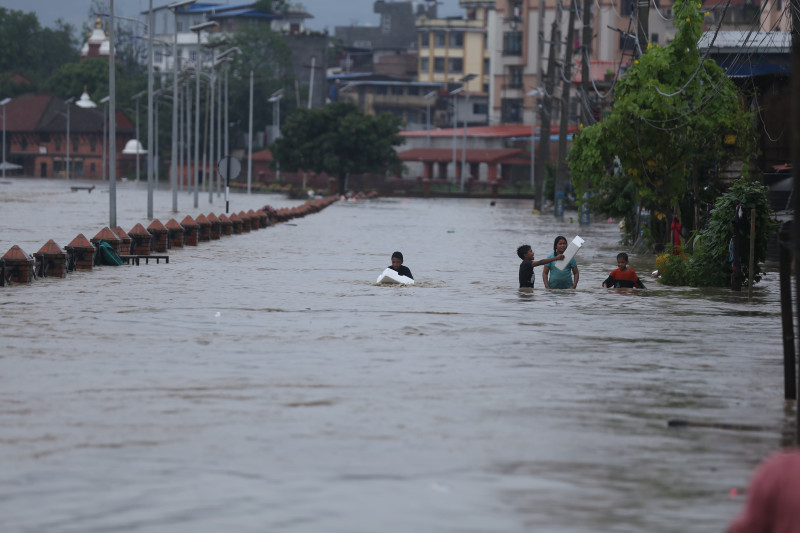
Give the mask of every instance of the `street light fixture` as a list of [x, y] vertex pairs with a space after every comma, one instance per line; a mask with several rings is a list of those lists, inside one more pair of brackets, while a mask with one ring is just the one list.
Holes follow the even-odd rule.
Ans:
[[535, 158], [535, 141], [536, 119], [537, 99], [535, 98], [543, 92], [537, 88], [526, 93], [527, 96], [533, 97], [532, 108], [533, 113], [531, 131], [531, 142], [530, 167], [531, 165], [530, 174], [530, 183], [532, 190], [535, 190], [534, 184], [535, 184], [534, 168]]
[[74, 101], [76, 97], [71, 97], [65, 101], [66, 109], [66, 149], [65, 172], [65, 177], [68, 182], [69, 180], [69, 169], [70, 147], [70, 111], [71, 105]]
[[10, 98], [4, 98], [0, 103], [0, 107], [3, 107], [2, 132], [2, 177], [5, 178], [6, 166], [6, 105], [13, 100]]
[[467, 125], [469, 113], [469, 100], [468, 83], [477, 77], [475, 73], [470, 73], [461, 78], [464, 89], [465, 98], [464, 125], [464, 135], [462, 155], [462, 163], [461, 172], [460, 189], [462, 193], [464, 190], [464, 186], [466, 163], [467, 139]]
[[[280, 89], [272, 94], [268, 101], [273, 103], [273, 132], [274, 140], [277, 140], [280, 136], [280, 101], [283, 96], [284, 89]], [[280, 169], [279, 162], [276, 161], [276, 181], [280, 182]], [[248, 194], [250, 191], [250, 183], [248, 180]]]
[[182, 0], [168, 5], [167, 8], [173, 11], [174, 19], [173, 60], [173, 95], [171, 157], [171, 175], [172, 197], [172, 212], [178, 212], [177, 189], [178, 178], [177, 159], [177, 154], [178, 148], [177, 144], [178, 130], [178, 109], [180, 96], [178, 90], [178, 75], [180, 60], [178, 53], [177, 43], [178, 23], [178, 11], [183, 8], [194, 3], [197, 0]]
[[427, 147], [430, 148], [431, 141], [430, 132], [430, 115], [431, 99], [435, 97], [439, 92], [434, 90], [424, 95], [423, 99], [424, 98], [426, 102], [427, 111], [426, 115], [427, 133]]
[[453, 140], [452, 144], [453, 146], [452, 150], [453, 172], [454, 172], [453, 179], [454, 183], [457, 171], [456, 149], [457, 141], [457, 112], [456, 101], [457, 95], [463, 91], [464, 87], [463, 86], [449, 92], [449, 95], [453, 97], [453, 103], [452, 101], [453, 111]]
[[197, 175], [199, 168], [199, 142], [200, 102], [200, 75], [202, 71], [201, 40], [201, 32], [210, 28], [219, 26], [217, 22], [211, 21], [192, 26], [188, 29], [196, 33], [197, 37], [196, 82], [196, 92], [195, 99], [196, 107], [195, 130], [195, 150], [194, 154], [195, 164], [195, 170], [193, 178], [194, 206], [196, 209], [199, 203], [198, 196], [198, 179]]

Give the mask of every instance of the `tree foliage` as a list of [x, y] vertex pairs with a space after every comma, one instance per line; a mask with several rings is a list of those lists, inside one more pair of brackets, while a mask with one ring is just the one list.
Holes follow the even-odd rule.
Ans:
[[694, 253], [691, 258], [681, 255], [668, 254], [657, 259], [661, 282], [670, 285], [712, 286], [722, 287], [730, 285], [731, 270], [731, 240], [733, 236], [733, 221], [736, 204], [742, 204], [749, 221], [752, 209], [756, 210], [755, 226], [754, 271], [749, 272], [749, 260], [750, 223], [746, 224], [740, 233], [741, 247], [741, 266], [744, 284], [748, 283], [751, 276], [755, 284], [761, 280], [761, 264], [766, 258], [768, 241], [775, 238], [776, 222], [772, 216], [768, 200], [766, 187], [743, 178], [734, 183], [728, 191], [717, 198], [707, 224], [696, 237], [694, 245]]
[[[590, 207], [595, 210], [626, 219], [628, 236], [635, 239], [636, 226], [633, 222], [639, 206], [651, 212], [649, 232], [655, 242], [664, 242], [670, 217], [679, 201], [707, 188], [717, 180], [715, 172], [705, 170], [723, 168], [735, 160], [748, 160], [755, 144], [751, 115], [741, 107], [735, 86], [716, 63], [700, 56], [697, 47], [704, 15], [699, 5], [685, 0], [677, 0], [673, 8], [678, 30], [674, 41], [663, 47], [651, 46], [629, 69], [615, 87], [613, 112], [600, 123], [584, 129], [576, 136], [569, 160], [574, 184], [581, 199], [584, 191], [591, 191]], [[613, 171], [615, 156], [621, 165], [617, 172]]]
[[375, 116], [362, 114], [355, 104], [347, 102], [335, 102], [318, 109], [299, 109], [289, 117], [282, 129], [282, 136], [271, 147], [274, 157], [282, 169], [295, 171], [300, 170], [312, 171], [338, 177], [340, 192], [344, 194], [347, 175], [367, 172], [382, 173], [388, 170], [397, 171], [402, 164], [394, 148], [405, 141], [398, 134], [401, 123], [400, 119], [390, 114]]
[[[76, 41], [73, 37], [74, 28], [60, 20], [56, 22], [55, 28], [42, 28], [35, 13], [27, 13], [0, 7], [0, 73], [6, 81], [12, 72], [18, 72], [30, 78], [36, 85], [42, 82], [61, 64], [78, 61], [79, 55]], [[5, 95], [31, 91], [31, 87], [27, 86], [13, 88], [7, 80], [2, 87]]]

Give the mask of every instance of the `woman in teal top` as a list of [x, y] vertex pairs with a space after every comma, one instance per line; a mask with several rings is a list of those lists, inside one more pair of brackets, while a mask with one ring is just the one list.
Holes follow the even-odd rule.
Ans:
[[[578, 283], [579, 277], [579, 272], [576, 261], [573, 257], [563, 270], [556, 267], [554, 263], [550, 263], [544, 266], [542, 277], [544, 284], [547, 289], [575, 289]], [[563, 236], [556, 236], [554, 243], [554, 252], [547, 257], [550, 258], [564, 254], [567, 247], [567, 239]]]

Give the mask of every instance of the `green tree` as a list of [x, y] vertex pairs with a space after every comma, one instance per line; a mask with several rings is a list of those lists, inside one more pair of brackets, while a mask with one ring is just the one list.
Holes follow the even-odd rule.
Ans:
[[282, 169], [293, 171], [301, 170], [312, 171], [338, 177], [340, 194], [346, 192], [347, 175], [374, 172], [398, 171], [402, 164], [394, 148], [405, 141], [398, 134], [401, 122], [399, 118], [389, 114], [375, 116], [362, 114], [356, 105], [348, 102], [334, 102], [321, 108], [310, 110], [301, 108], [291, 115], [282, 129], [282, 136], [271, 147], [275, 160]]
[[[701, 57], [697, 49], [704, 15], [697, 4], [683, 0], [677, 0], [673, 7], [677, 30], [675, 40], [664, 47], [652, 46], [635, 62], [616, 86], [613, 112], [601, 122], [582, 130], [576, 137], [569, 159], [573, 181], [580, 199], [585, 191], [592, 193], [589, 202], [591, 209], [627, 219], [626, 230], [630, 239], [636, 240], [638, 207], [649, 210], [652, 216], [644, 232], [654, 242], [665, 242], [671, 213], [682, 199], [690, 196], [697, 207], [702, 199], [701, 192], [717, 180], [716, 172], [703, 169], [724, 168], [734, 160], [748, 160], [755, 144], [751, 115], [742, 109], [735, 86], [716, 63]], [[618, 170], [614, 171], [616, 157], [619, 163]]]
[[747, 284], [752, 277], [754, 285], [761, 280], [761, 263], [766, 259], [768, 242], [775, 237], [777, 222], [772, 216], [767, 195], [768, 188], [743, 178], [734, 183], [730, 189], [716, 199], [709, 221], [702, 231], [698, 233], [695, 239], [693, 256], [688, 258], [684, 255], [665, 254], [657, 259], [661, 282], [670, 285], [712, 286], [723, 287], [731, 284], [732, 263], [731, 262], [734, 212], [737, 204], [742, 204], [749, 223], [752, 209], [755, 209], [754, 261], [754, 272], [749, 271], [750, 254], [749, 250], [750, 234], [750, 224], [746, 222], [740, 232], [742, 282]]
[[[61, 64], [78, 61], [79, 55], [76, 41], [73, 36], [74, 28], [60, 20], [56, 22], [55, 28], [42, 28], [35, 13], [27, 13], [0, 7], [0, 73], [7, 75], [18, 72], [28, 77], [36, 84], [41, 83]], [[29, 91], [32, 89], [26, 86], [20, 91]], [[15, 94], [20, 93], [14, 89]]]

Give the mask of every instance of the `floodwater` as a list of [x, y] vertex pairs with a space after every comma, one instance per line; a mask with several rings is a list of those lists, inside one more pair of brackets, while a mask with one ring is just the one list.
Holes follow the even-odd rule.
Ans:
[[[529, 201], [387, 199], [334, 204], [317, 214], [262, 230], [171, 252], [170, 264], [110, 267], [0, 289], [0, 519], [2, 532], [448, 532], [722, 532], [743, 505], [742, 493], [757, 462], [793, 438], [794, 405], [784, 403], [778, 276], [772, 268], [751, 298], [722, 289], [669, 288], [649, 280], [647, 291], [609, 291], [598, 287], [615, 265], [619, 228], [602, 221], [587, 227], [531, 213]], [[15, 244], [34, 254], [50, 237], [63, 247], [80, 232], [90, 238], [108, 223], [108, 187], [72, 193], [64, 181], [8, 179], [0, 186], [0, 254]], [[577, 257], [581, 281], [577, 291], [522, 290], [518, 289], [516, 246], [529, 242], [543, 259], [557, 234], [587, 240]], [[144, 184], [119, 183], [117, 222], [126, 230], [146, 218]], [[399, 249], [418, 282], [414, 287], [376, 286], [373, 281]], [[235, 194], [231, 211], [297, 205], [281, 196]], [[224, 212], [224, 202], [200, 192], [200, 209], [181, 191], [179, 216]], [[666, 427], [669, 419], [760, 426], [758, 430]], [[164, 223], [172, 216], [170, 191], [156, 191], [155, 213]], [[655, 261], [652, 256], [631, 256], [631, 265], [645, 280]]]

